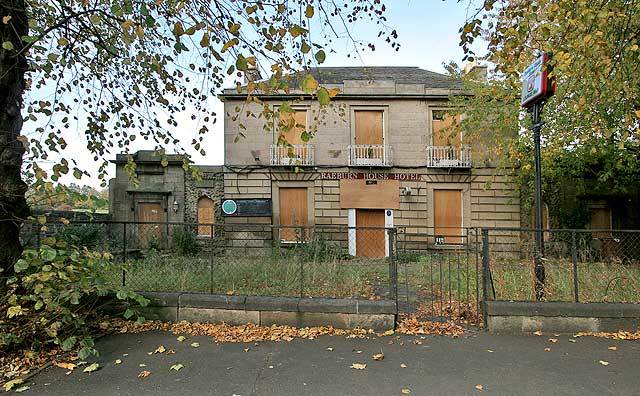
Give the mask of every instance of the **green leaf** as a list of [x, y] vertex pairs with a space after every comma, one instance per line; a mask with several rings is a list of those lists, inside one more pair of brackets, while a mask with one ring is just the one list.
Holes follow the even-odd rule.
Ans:
[[319, 85], [315, 78], [310, 74], [306, 74], [302, 79], [301, 84], [301, 88], [303, 92], [307, 93], [311, 93], [315, 91]]
[[319, 104], [322, 106], [328, 105], [330, 102], [330, 95], [326, 88], [322, 87], [318, 90], [317, 95]]
[[9, 41], [4, 41], [2, 45], [2, 48], [6, 50], [13, 50], [14, 48], [13, 43]]
[[75, 336], [72, 336], [67, 338], [60, 344], [61, 348], [65, 351], [68, 351], [72, 349], [75, 346], [76, 342], [77, 341]]
[[124, 318], [126, 319], [130, 319], [135, 313], [136, 312], [130, 309], [126, 309], [126, 310], [123, 314]]
[[41, 247], [40, 252], [40, 256], [43, 260], [48, 261], [52, 261], [56, 258], [57, 254], [56, 250], [51, 248], [51, 247], [45, 245]]
[[84, 347], [79, 350], [78, 355], [79, 358], [84, 360], [93, 355], [96, 355], [96, 350], [90, 347]]
[[304, 131], [301, 133], [301, 137], [302, 141], [307, 142], [311, 139], [311, 135], [306, 131]]
[[306, 54], [307, 53], [311, 50], [311, 47], [305, 42], [307, 41], [303, 41], [301, 47], [301, 52]]
[[318, 63], [324, 63], [326, 56], [325, 52], [323, 50], [319, 50], [315, 55], [315, 58]]
[[181, 335], [182, 336], [178, 336], [177, 339], [178, 342], [182, 342], [186, 340], [186, 337]]
[[25, 260], [23, 259], [19, 259], [14, 265], [14, 271], [17, 273], [21, 272], [28, 268], [29, 267], [29, 263]]
[[240, 71], [244, 71], [247, 70], [248, 66], [248, 64], [247, 60], [243, 55], [239, 55], [235, 63], [236, 69]]
[[180, 370], [185, 367], [182, 364], [178, 363], [173, 365], [170, 367], [170, 370], [180, 371]]

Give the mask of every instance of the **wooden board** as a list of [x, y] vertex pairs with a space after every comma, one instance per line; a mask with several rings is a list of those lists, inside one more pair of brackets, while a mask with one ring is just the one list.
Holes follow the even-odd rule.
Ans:
[[[589, 224], [589, 229], [602, 229], [609, 230], [612, 228], [611, 221], [611, 209], [608, 207], [590, 207], [591, 218]], [[611, 232], [601, 231], [592, 233], [593, 237], [600, 238], [607, 238], [611, 237]]]
[[[279, 194], [280, 226], [308, 226], [307, 187], [284, 187], [279, 189]], [[280, 240], [289, 241], [297, 241], [302, 237], [299, 229], [291, 228], [282, 228], [280, 231]]]
[[440, 237], [444, 237], [444, 244], [458, 244], [462, 243], [462, 238], [458, 236], [463, 234], [462, 225], [462, 191], [458, 190], [434, 190], [433, 194], [434, 198], [433, 211], [434, 209], [434, 230], [436, 238]]
[[[215, 221], [215, 204], [213, 200], [207, 197], [202, 197], [198, 199], [197, 208], [197, 222], [203, 224], [213, 224]], [[213, 226], [209, 225], [198, 225], [198, 236], [212, 236]]]
[[354, 112], [355, 116], [355, 144], [360, 145], [379, 145], [383, 144], [383, 111], [379, 110], [357, 110]]
[[455, 116], [455, 117], [445, 114], [443, 120], [432, 119], [432, 146], [448, 146], [461, 147], [461, 133], [451, 134], [454, 132], [451, 128], [455, 120], [458, 124], [460, 121], [460, 116]]
[[[384, 228], [385, 222], [385, 210], [357, 209], [356, 212], [356, 255], [364, 257], [379, 258], [385, 257], [385, 232]], [[377, 227], [374, 229], [363, 229], [360, 227]]]
[[280, 137], [285, 140], [289, 144], [293, 145], [300, 144], [306, 144], [301, 137], [302, 132], [306, 130], [307, 124], [307, 110], [296, 110], [291, 113], [284, 113], [280, 114]]
[[[138, 222], [163, 222], [164, 214], [161, 203], [155, 202], [137, 202], [137, 211], [136, 216]], [[151, 242], [161, 243], [162, 229], [160, 224], [139, 224], [137, 229], [138, 233], [138, 242], [140, 248], [148, 248]]]
[[371, 209], [399, 209], [400, 205], [399, 199], [400, 193], [400, 182], [397, 180], [376, 180], [376, 184], [367, 184], [366, 180], [362, 179], [340, 179], [340, 207], [344, 209], [354, 208]]

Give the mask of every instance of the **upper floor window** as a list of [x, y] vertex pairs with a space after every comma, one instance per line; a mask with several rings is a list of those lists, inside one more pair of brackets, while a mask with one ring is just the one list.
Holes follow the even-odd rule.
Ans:
[[308, 144], [302, 139], [303, 133], [307, 131], [307, 109], [294, 109], [294, 112], [283, 112], [279, 113], [278, 127], [277, 130], [277, 139], [276, 143], [281, 144], [286, 142], [291, 145], [297, 145]]
[[449, 115], [446, 110], [432, 110], [431, 115], [431, 129], [432, 133], [431, 144], [433, 146], [446, 146], [461, 147], [462, 143], [462, 136], [461, 132], [455, 130], [455, 125], [459, 124], [461, 119], [460, 115]]
[[381, 110], [354, 110], [355, 126], [355, 145], [380, 145], [384, 144], [384, 112]]

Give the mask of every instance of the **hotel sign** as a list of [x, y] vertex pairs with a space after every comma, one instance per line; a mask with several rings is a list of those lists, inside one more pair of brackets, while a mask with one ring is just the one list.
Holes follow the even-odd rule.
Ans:
[[368, 173], [354, 172], [321, 172], [321, 179], [328, 180], [339, 180], [343, 179], [352, 180], [362, 179], [369, 180], [387, 180], [410, 181], [421, 181], [422, 177], [421, 174], [413, 173], [380, 173], [372, 172]]

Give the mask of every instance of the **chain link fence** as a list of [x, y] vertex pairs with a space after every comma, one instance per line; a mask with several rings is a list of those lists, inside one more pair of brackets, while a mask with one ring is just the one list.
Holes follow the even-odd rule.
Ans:
[[[617, 302], [640, 303], [640, 231], [626, 230], [542, 230], [543, 249], [540, 253], [543, 270], [538, 272], [538, 278], [542, 278], [542, 301], [590, 302]], [[537, 252], [535, 241], [535, 230], [525, 229], [483, 229], [483, 249], [486, 249], [486, 270], [488, 282], [485, 286], [486, 298], [507, 301], [536, 301], [534, 289], [537, 277], [534, 268], [534, 262]]]

